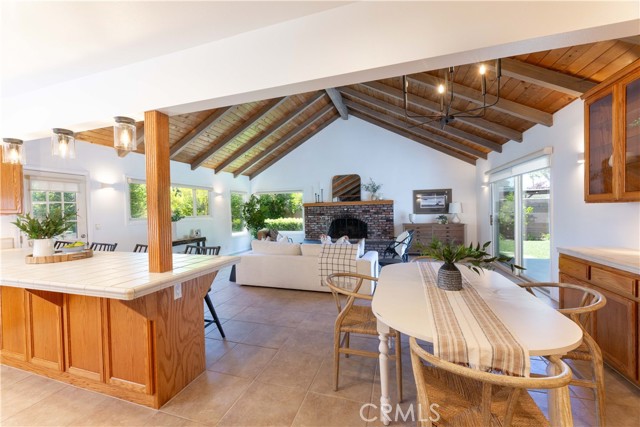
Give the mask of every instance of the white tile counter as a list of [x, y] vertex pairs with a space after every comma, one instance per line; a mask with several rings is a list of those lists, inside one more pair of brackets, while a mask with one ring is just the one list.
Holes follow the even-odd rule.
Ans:
[[572, 256], [603, 265], [624, 271], [636, 274], [640, 274], [640, 250], [625, 248], [599, 247], [558, 247], [558, 252], [565, 255]]
[[148, 253], [109, 252], [94, 252], [93, 258], [50, 264], [25, 264], [25, 256], [30, 252], [20, 249], [0, 250], [0, 285], [81, 295], [126, 300], [132, 300], [156, 292], [160, 290], [219, 270], [223, 268], [240, 262], [240, 258], [233, 256], [221, 256], [173, 254], [173, 270], [165, 273], [152, 273], [148, 271]]

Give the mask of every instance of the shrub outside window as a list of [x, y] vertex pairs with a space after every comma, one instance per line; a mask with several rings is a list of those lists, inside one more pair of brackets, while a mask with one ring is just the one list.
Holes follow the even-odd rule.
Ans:
[[231, 212], [232, 228], [232, 232], [236, 233], [245, 231], [246, 225], [242, 216], [242, 208], [247, 199], [247, 194], [238, 192], [231, 192], [230, 196]]
[[[186, 217], [191, 217], [210, 216], [209, 199], [210, 190], [202, 188], [175, 185], [171, 187], [171, 208], [172, 212], [179, 212]], [[147, 218], [147, 196], [146, 183], [142, 181], [129, 180], [129, 215], [130, 219], [143, 219]]]
[[302, 210], [303, 204], [302, 200], [303, 196], [303, 192], [283, 192], [279, 193], [258, 193], [260, 208], [264, 213], [266, 227], [282, 231], [303, 231], [303, 214]]

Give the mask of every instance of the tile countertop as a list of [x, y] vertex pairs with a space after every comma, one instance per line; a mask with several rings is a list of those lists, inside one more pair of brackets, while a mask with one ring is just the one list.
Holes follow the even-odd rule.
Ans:
[[640, 275], [640, 250], [625, 248], [599, 247], [560, 247], [557, 249], [559, 253], [580, 258], [624, 271]]
[[93, 257], [79, 260], [58, 263], [42, 264], [25, 264], [25, 256], [30, 252], [20, 249], [0, 250], [0, 285], [65, 293], [125, 300], [130, 300], [159, 291], [172, 285], [190, 280], [240, 262], [240, 257], [179, 254], [173, 254], [173, 270], [165, 273], [149, 273], [148, 268], [148, 253], [110, 252], [94, 252]]

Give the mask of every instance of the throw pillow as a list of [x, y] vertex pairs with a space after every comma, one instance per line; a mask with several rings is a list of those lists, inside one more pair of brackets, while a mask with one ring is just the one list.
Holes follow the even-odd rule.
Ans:
[[321, 244], [332, 244], [331, 236], [325, 235], [326, 234], [321, 234], [320, 236], [320, 240]]
[[337, 239], [335, 243], [338, 244], [351, 244], [348, 236], [345, 235]]

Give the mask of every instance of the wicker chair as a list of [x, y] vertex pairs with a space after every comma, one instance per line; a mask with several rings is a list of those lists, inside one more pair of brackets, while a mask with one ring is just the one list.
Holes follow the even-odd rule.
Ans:
[[592, 374], [591, 379], [573, 378], [570, 384], [577, 386], [593, 389], [595, 394], [596, 425], [605, 426], [605, 403], [604, 374], [602, 353], [598, 345], [588, 332], [587, 328], [593, 313], [606, 305], [606, 299], [600, 292], [583, 286], [564, 283], [520, 283], [519, 285], [535, 296], [533, 289], [538, 288], [559, 288], [561, 293], [561, 302], [568, 300], [579, 301], [576, 307], [562, 307], [557, 310], [579, 325], [583, 333], [583, 342], [578, 348], [563, 355], [562, 359], [587, 361], [591, 362]]
[[[350, 334], [360, 334], [378, 336], [377, 327], [377, 320], [369, 305], [364, 306], [355, 304], [356, 300], [371, 301], [373, 296], [357, 293], [365, 280], [376, 282], [377, 278], [354, 273], [335, 273], [326, 277], [325, 282], [333, 294], [339, 313], [334, 325], [334, 391], [338, 391], [340, 354], [345, 354], [346, 358], [353, 354], [365, 357], [378, 358], [380, 353], [350, 348]], [[395, 348], [396, 374], [399, 401], [402, 402], [402, 373], [401, 350], [401, 334], [397, 331], [392, 331], [395, 337]], [[348, 282], [352, 285], [351, 290], [345, 289], [343, 282]]]
[[117, 243], [102, 243], [94, 242], [90, 244], [90, 249], [96, 251], [111, 251], [111, 252], [115, 251], [116, 247], [117, 247]]
[[[567, 386], [571, 379], [571, 371], [565, 363], [557, 358], [550, 358], [550, 363], [554, 364], [558, 374], [546, 377], [515, 377], [480, 371], [439, 359], [422, 348], [414, 337], [410, 337], [410, 345], [412, 365], [416, 383], [419, 403], [422, 413], [418, 425], [424, 427], [433, 425], [432, 420], [439, 426], [508, 426], [512, 425], [531, 426], [541, 426], [550, 424], [527, 392], [527, 389], [554, 389]], [[434, 408], [434, 413], [431, 412], [432, 404], [438, 404]]]
[[133, 252], [140, 253], [147, 253], [148, 251], [148, 245], [146, 244], [136, 244], [134, 248]]

